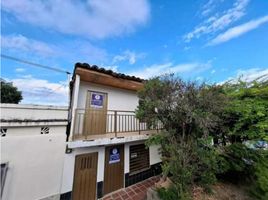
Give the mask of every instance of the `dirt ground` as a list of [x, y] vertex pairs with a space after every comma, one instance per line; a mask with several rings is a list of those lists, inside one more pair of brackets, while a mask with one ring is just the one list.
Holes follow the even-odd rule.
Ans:
[[193, 190], [193, 200], [251, 200], [253, 199], [249, 197], [244, 187], [239, 187], [239, 186], [228, 183], [229, 184], [223, 183], [218, 183], [211, 187], [213, 192], [212, 194], [206, 194], [203, 190], [203, 189], [199, 187], [195, 187]]

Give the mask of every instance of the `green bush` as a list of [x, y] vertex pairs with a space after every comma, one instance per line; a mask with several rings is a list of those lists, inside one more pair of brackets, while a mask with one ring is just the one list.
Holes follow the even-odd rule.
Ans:
[[259, 150], [259, 154], [260, 156], [257, 163], [255, 164], [254, 169], [253, 183], [251, 187], [251, 194], [255, 197], [261, 200], [267, 200], [268, 198], [268, 152]]
[[157, 190], [157, 192], [161, 200], [173, 200], [178, 199], [178, 197], [175, 189], [174, 188], [170, 189], [160, 188]]
[[185, 194], [183, 195], [177, 192], [179, 191], [173, 186], [174, 187], [167, 188], [169, 189], [163, 188], [161, 188], [157, 190], [159, 196], [161, 200], [187, 200], [191, 198], [189, 196]]
[[234, 143], [224, 148], [224, 153], [220, 156], [223, 156], [226, 160], [227, 161], [229, 166], [228, 166], [230, 171], [244, 172], [246, 174], [251, 173], [251, 172], [253, 169], [254, 163], [258, 162], [259, 156], [257, 151], [253, 149], [248, 148], [246, 145], [239, 143]]
[[220, 171], [221, 177], [223, 177], [229, 181], [234, 181], [242, 183], [250, 186], [250, 192], [256, 200], [257, 199], [264, 200], [268, 199], [268, 152], [265, 150], [251, 149], [246, 146], [242, 144], [237, 143], [224, 147], [224, 153], [219, 157], [220, 162], [225, 170]]

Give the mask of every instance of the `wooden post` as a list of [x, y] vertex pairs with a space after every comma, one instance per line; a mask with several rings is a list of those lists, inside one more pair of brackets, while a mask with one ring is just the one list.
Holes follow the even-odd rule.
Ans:
[[117, 111], [114, 111], [114, 127], [115, 137], [117, 137]]

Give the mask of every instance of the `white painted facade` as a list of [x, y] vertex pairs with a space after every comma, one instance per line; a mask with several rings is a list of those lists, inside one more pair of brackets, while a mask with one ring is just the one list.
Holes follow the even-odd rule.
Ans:
[[96, 91], [100, 92], [107, 93], [108, 99], [108, 110], [112, 110], [131, 111], [135, 111], [138, 105], [138, 98], [136, 93], [137, 92], [128, 90], [116, 88], [89, 83], [82, 81], [81, 80], [80, 85], [78, 97], [78, 108], [85, 108], [86, 105], [87, 91]]
[[[74, 172], [75, 160], [75, 156], [79, 155], [80, 154], [84, 154], [98, 152], [98, 159], [97, 178], [97, 182], [100, 182], [104, 180], [104, 176], [105, 154], [105, 146], [97, 146], [93, 147], [75, 148], [74, 148], [72, 153], [70, 154], [65, 154], [65, 161], [63, 173], [63, 179], [62, 184], [61, 193], [66, 193], [72, 191], [73, 186]], [[129, 146], [144, 143], [144, 141], [142, 141], [137, 142], [125, 143], [124, 148], [124, 174], [129, 173]], [[149, 147], [150, 165], [156, 164], [160, 162], [161, 162], [161, 160], [158, 151], [159, 146], [153, 145]]]
[[[75, 131], [75, 126], [77, 126], [77, 122], [74, 122], [75, 117], [76, 109], [85, 109], [86, 107], [86, 102], [88, 91], [95, 91], [105, 93], [107, 94], [108, 101], [107, 102], [107, 110], [133, 111], [137, 108], [138, 104], [138, 100], [137, 93], [134, 91], [106, 86], [87, 82], [83, 81], [80, 80], [80, 76], [76, 74], [76, 76], [73, 88], [71, 107], [72, 113], [72, 120], [70, 133], [70, 137], [71, 139]], [[84, 111], [81, 112], [84, 113]]]
[[[8, 168], [2, 196], [2, 200], [31, 200], [48, 198], [55, 199], [59, 199], [62, 180], [62, 175], [66, 142], [66, 130], [68, 110], [67, 107], [41, 106], [32, 105], [0, 104], [1, 112], [1, 129], [6, 129], [6, 135], [1, 137], [1, 163], [8, 163]], [[41, 134], [41, 127], [49, 127], [49, 133], [45, 134]]]
[[[149, 138], [149, 134], [124, 135], [123, 137], [115, 137], [115, 135], [108, 137], [99, 137], [91, 140], [81, 139], [72, 140], [72, 136], [76, 130], [75, 113], [76, 109], [86, 109], [86, 103], [88, 96], [88, 91], [107, 93], [107, 110], [128, 111], [135, 111], [138, 105], [139, 100], [136, 91], [118, 88], [87, 82], [81, 80], [79, 75], [76, 74], [75, 77], [72, 89], [72, 95], [71, 108], [72, 116], [70, 134], [68, 143], [68, 147], [71, 151], [67, 154], [65, 154], [61, 194], [64, 194], [72, 192], [73, 188], [75, 165], [75, 159], [77, 155], [98, 152], [97, 175], [97, 182], [104, 182], [105, 164], [105, 147], [121, 144], [124, 144], [124, 174], [128, 174], [130, 171], [130, 146], [144, 143]], [[160, 155], [158, 150], [160, 146], [149, 146], [149, 164], [152, 165], [159, 164], [161, 161]]]
[[[138, 105], [138, 98], [135, 91], [105, 86], [81, 81], [79, 75], [75, 75], [75, 81], [72, 88], [71, 113], [71, 123], [69, 141], [66, 142], [66, 128], [68, 116], [68, 107], [28, 105], [0, 104], [1, 112], [1, 128], [7, 129], [5, 136], [1, 138], [1, 163], [8, 163], [8, 170], [2, 197], [3, 200], [12, 200], [59, 199], [61, 194], [72, 192], [73, 188], [75, 160], [77, 155], [98, 152], [97, 173], [97, 182], [103, 182], [105, 169], [105, 147], [113, 145], [124, 144], [124, 174], [129, 174], [129, 161], [130, 163], [129, 152], [130, 146], [143, 143], [147, 140], [149, 136], [145, 134], [137, 135], [130, 135], [123, 137], [115, 137], [115, 136], [90, 140], [71, 140], [74, 129], [74, 122], [76, 108], [86, 109], [86, 100], [88, 91], [94, 91], [106, 93], [108, 98], [107, 104], [108, 110], [135, 111]], [[158, 152], [158, 146], [150, 146], [149, 151], [149, 164], [153, 165], [161, 162], [160, 156]], [[41, 134], [41, 130], [44, 126], [49, 128], [49, 134]], [[72, 151], [65, 152], [66, 148]]]

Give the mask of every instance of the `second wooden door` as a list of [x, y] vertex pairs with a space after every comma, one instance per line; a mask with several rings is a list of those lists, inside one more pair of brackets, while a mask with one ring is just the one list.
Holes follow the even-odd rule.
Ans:
[[105, 152], [105, 164], [104, 183], [104, 194], [106, 194], [114, 191], [124, 187], [124, 145], [116, 145], [114, 146], [110, 146], [106, 147]]

